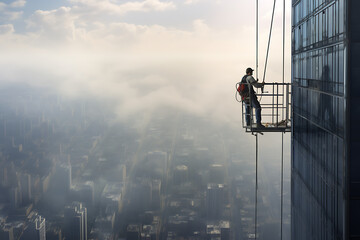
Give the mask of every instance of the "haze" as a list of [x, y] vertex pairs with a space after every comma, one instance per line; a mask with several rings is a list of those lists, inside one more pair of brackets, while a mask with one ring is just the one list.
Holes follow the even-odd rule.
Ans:
[[[245, 0], [175, 0], [171, 1], [149, 0], [128, 1], [124, 0], [54, 0], [50, 1], [32, 0], [2, 0], [0, 4], [0, 86], [3, 100], [0, 111], [3, 124], [14, 122], [13, 137], [3, 129], [2, 162], [4, 166], [13, 160], [6, 144], [15, 141], [10, 147], [24, 145], [24, 151], [38, 151], [25, 145], [36, 140], [48, 141], [46, 152], [59, 162], [63, 161], [61, 155], [79, 156], [65, 139], [75, 139], [71, 129], [82, 129], [75, 133], [85, 145], [97, 138], [104, 140], [92, 153], [88, 148], [83, 155], [88, 155], [90, 168], [94, 167], [90, 161], [114, 161], [111, 166], [120, 171], [126, 166], [129, 186], [134, 186], [138, 176], [145, 172], [153, 177], [157, 171], [147, 173], [144, 169], [135, 167], [146, 163], [149, 152], [165, 152], [169, 158], [175, 158], [176, 167], [183, 165], [202, 176], [210, 165], [230, 163], [239, 168], [239, 175], [234, 171], [226, 182], [246, 180], [250, 184], [254, 184], [255, 139], [249, 134], [245, 134], [241, 126], [241, 105], [234, 100], [235, 84], [240, 81], [247, 67], [255, 68], [255, 1]], [[262, 201], [264, 212], [260, 217], [261, 221], [269, 223], [262, 232], [270, 232], [276, 240], [279, 231], [268, 230], [278, 219], [278, 213], [272, 209], [279, 209], [278, 192], [271, 193], [279, 184], [279, 174], [281, 141], [280, 135], [268, 134], [261, 138], [260, 156], [262, 165], [260, 169], [261, 193], [268, 202]], [[266, 82], [282, 82], [282, 7], [279, 2], [276, 13]], [[264, 0], [260, 3], [259, 78], [262, 78], [272, 7], [272, 2]], [[29, 137], [25, 133], [27, 121], [34, 123], [37, 118], [40, 125], [47, 122], [47, 129], [53, 122], [53, 136], [43, 135]], [[290, 82], [290, 4], [286, 12], [286, 48], [285, 81]], [[91, 176], [100, 197], [103, 189], [110, 180], [105, 176], [116, 176], [110, 169], [103, 169], [102, 174]], [[243, 181], [241, 194], [253, 208], [253, 200], [253, 185], [247, 186]], [[51, 208], [51, 214], [60, 214], [69, 199], [63, 198]], [[54, 186], [53, 192], [44, 195], [41, 202], [56, 201], [59, 187]], [[289, 168], [289, 146], [290, 136], [286, 135], [286, 168]], [[83, 182], [84, 172], [73, 174], [73, 181]], [[199, 163], [192, 164], [182, 160], [186, 154]], [[21, 131], [16, 130], [18, 121], [24, 125]], [[50, 214], [39, 206], [38, 211], [44, 215]], [[231, 232], [235, 238], [244, 229]], [[267, 190], [269, 181], [274, 183], [271, 190]], [[105, 143], [118, 141], [118, 145], [106, 145]], [[128, 193], [127, 199], [133, 199], [132, 195]], [[182, 141], [192, 142], [189, 146]], [[163, 185], [167, 178], [162, 176]], [[287, 185], [290, 176], [287, 172]]]

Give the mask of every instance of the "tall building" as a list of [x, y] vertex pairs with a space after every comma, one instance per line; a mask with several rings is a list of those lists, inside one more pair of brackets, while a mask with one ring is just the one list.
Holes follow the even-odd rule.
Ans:
[[20, 193], [21, 191], [19, 187], [15, 187], [10, 189], [10, 199], [11, 207], [15, 209], [16, 208], [18, 208], [21, 204], [22, 200], [21, 199], [21, 193]]
[[1, 226], [0, 231], [0, 239], [3, 240], [15, 240], [14, 235], [14, 230], [12, 226]]
[[215, 183], [222, 184], [225, 182], [225, 170], [224, 165], [220, 164], [213, 164], [210, 166], [209, 173], [209, 180], [211, 183]]
[[46, 240], [46, 231], [45, 222], [45, 218], [43, 218], [40, 216], [38, 216], [35, 220], [35, 229], [37, 233], [37, 236], [39, 240]]
[[46, 219], [34, 212], [31, 212], [28, 217], [28, 219], [26, 223], [26, 226], [20, 239], [21, 240], [26, 240], [30, 239], [37, 240], [46, 240]]
[[360, 71], [360, 66], [357, 62], [360, 54], [360, 13], [360, 0], [292, 0], [292, 102], [293, 106], [292, 165], [291, 169], [292, 173], [292, 240], [309, 239], [325, 240], [338, 239], [360, 239], [360, 233], [360, 165], [357, 152], [360, 145], [360, 117], [358, 106], [360, 95], [360, 82], [357, 78]]
[[65, 239], [68, 240], [87, 240], [87, 208], [83, 207], [81, 203], [77, 202], [73, 202], [72, 205], [66, 207], [64, 213], [64, 231]]
[[178, 185], [185, 184], [188, 180], [188, 167], [185, 165], [180, 165], [176, 166], [173, 172], [173, 183], [174, 185]]
[[210, 183], [207, 185], [206, 198], [206, 205], [207, 219], [212, 220], [216, 219], [220, 219], [223, 211], [224, 201], [224, 185], [222, 184], [216, 184]]
[[129, 240], [140, 240], [141, 238], [141, 227], [138, 225], [128, 225], [127, 228], [126, 235], [126, 239]]
[[69, 192], [72, 186], [72, 168], [70, 162], [68, 161], [69, 162], [57, 164], [55, 178], [56, 183], [57, 181], [57, 187], [59, 191], [67, 193]]
[[20, 173], [19, 176], [20, 180], [21, 190], [22, 200], [23, 204], [29, 204], [32, 198], [32, 192], [31, 185], [32, 187], [31, 178], [30, 174], [26, 173]]

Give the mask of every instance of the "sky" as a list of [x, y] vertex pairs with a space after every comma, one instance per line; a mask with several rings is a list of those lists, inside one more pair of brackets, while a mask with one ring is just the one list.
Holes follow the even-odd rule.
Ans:
[[[110, 101], [119, 120], [129, 120], [141, 113], [171, 107], [200, 116], [203, 116], [220, 124], [230, 125], [243, 134], [240, 138], [246, 136], [241, 127], [241, 105], [235, 99], [235, 84], [240, 81], [247, 67], [255, 68], [255, 20], [256, 9], [254, 0], [0, 0], [0, 89], [12, 83], [51, 89], [68, 98], [88, 97]], [[269, 59], [266, 78], [266, 82], [282, 82], [282, 1], [277, 1]], [[263, 79], [264, 66], [273, 2], [268, 0], [259, 0], [259, 79]], [[261, 139], [260, 160], [272, 163], [279, 159], [280, 143], [280, 135], [266, 134]], [[285, 82], [290, 82], [291, 48], [290, 1], [286, 1]], [[249, 145], [242, 147], [253, 156], [255, 148], [253, 137], [248, 133]], [[285, 151], [285, 159], [289, 159], [289, 151]], [[290, 144], [288, 134], [285, 141]]]
[[[255, 68], [255, 1], [249, 0], [79, 0], [1, 0], [0, 5], [0, 87], [9, 83], [25, 83], [32, 86], [43, 86], [53, 89], [66, 96], [75, 97], [84, 95], [113, 101], [115, 110], [119, 118], [126, 118], [140, 112], [168, 106], [208, 117], [217, 121], [238, 124], [240, 120], [240, 106], [235, 100], [235, 84], [240, 81], [247, 67]], [[282, 64], [282, 2], [278, 1], [277, 5], [266, 82], [281, 82]], [[266, 50], [273, 1], [259, 0], [259, 76], [261, 80]], [[290, 4], [286, 8], [286, 82], [290, 81]]]

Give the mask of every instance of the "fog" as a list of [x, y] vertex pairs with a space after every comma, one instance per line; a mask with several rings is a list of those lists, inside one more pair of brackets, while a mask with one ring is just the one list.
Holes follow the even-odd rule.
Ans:
[[[31, 239], [31, 224], [34, 214], [29, 216], [30, 210], [46, 219], [47, 239], [58, 238], [60, 230], [67, 240], [71, 231], [68, 221], [76, 215], [81, 215], [87, 224], [86, 239], [138, 239], [133, 234], [154, 235], [162, 239], [204, 239], [209, 236], [218, 237], [220, 228], [229, 239], [247, 239], [254, 231], [253, 221], [255, 185], [255, 137], [241, 128], [241, 105], [235, 99], [235, 84], [240, 81], [247, 67], [255, 68], [255, 50], [254, 5], [248, 1], [162, 1], [156, 0], [134, 1], [85, 0], [57, 1], [43, 5], [19, 0], [0, 3], [0, 83], [1, 99], [0, 118], [2, 142], [0, 163], [2, 195], [0, 213], [7, 218], [1, 226], [3, 232], [12, 232], [20, 239]], [[259, 138], [259, 204], [258, 227], [259, 239], [279, 239], [281, 134], [267, 133]], [[282, 82], [281, 17], [276, 15], [266, 81]], [[290, 174], [290, 134], [285, 134], [284, 234], [289, 237], [290, 225]], [[260, 18], [259, 78], [262, 78], [271, 9], [270, 3], [263, 3]], [[290, 28], [287, 29], [285, 81], [290, 81]], [[287, 10], [287, 23], [289, 26], [289, 14]], [[277, 13], [282, 11], [279, 5]]]

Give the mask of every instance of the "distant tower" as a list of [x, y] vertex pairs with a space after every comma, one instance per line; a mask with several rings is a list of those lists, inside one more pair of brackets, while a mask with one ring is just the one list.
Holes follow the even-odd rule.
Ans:
[[219, 164], [212, 164], [210, 167], [209, 174], [210, 182], [213, 183], [223, 184], [225, 181], [225, 169], [223, 165]]
[[87, 208], [83, 207], [81, 203], [77, 202], [73, 202], [71, 206], [69, 206], [65, 207], [64, 216], [64, 233], [66, 240], [87, 240]]
[[69, 192], [70, 189], [72, 185], [72, 169], [70, 163], [61, 163], [57, 166], [56, 173], [56, 179], [57, 179], [60, 190], [65, 192], [65, 193]]
[[188, 167], [185, 165], [179, 165], [174, 169], [173, 178], [173, 183], [176, 185], [180, 185], [186, 183], [188, 180]]
[[20, 175], [20, 180], [21, 188], [22, 200], [23, 204], [27, 204], [30, 203], [32, 197], [31, 184], [31, 178], [30, 174], [25, 173]]
[[46, 233], [45, 218], [32, 211], [29, 215], [28, 220], [26, 224], [27, 224], [21, 237], [20, 240], [30, 240], [28, 239], [35, 240], [46, 240]]
[[14, 230], [12, 226], [5, 226], [1, 228], [0, 229], [0, 239], [3, 240], [12, 240], [16, 239], [14, 237]]
[[126, 180], [126, 165], [124, 164], [123, 163], [120, 167], [121, 177], [122, 175], [122, 181], [125, 182]]
[[140, 237], [141, 230], [139, 225], [129, 225], [127, 226], [126, 239], [129, 240], [138, 240], [142, 239]]
[[40, 216], [38, 216], [35, 220], [35, 229], [37, 233], [38, 240], [46, 240], [46, 231], [45, 222], [45, 218], [43, 218]]
[[208, 219], [219, 219], [221, 216], [222, 211], [224, 203], [224, 185], [222, 184], [208, 184], [206, 194], [206, 205], [207, 215]]
[[14, 208], [18, 208], [21, 204], [22, 200], [21, 202], [21, 196], [19, 187], [14, 187], [10, 189], [10, 198], [11, 206]]
[[161, 208], [160, 207], [161, 189], [161, 180], [152, 180], [151, 193], [151, 207], [155, 209]]
[[76, 184], [72, 186], [71, 192], [72, 198], [74, 201], [78, 201], [83, 203], [88, 207], [93, 205], [94, 203], [94, 183], [91, 181], [87, 181], [87, 182], [80, 184]]

